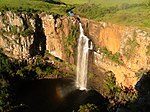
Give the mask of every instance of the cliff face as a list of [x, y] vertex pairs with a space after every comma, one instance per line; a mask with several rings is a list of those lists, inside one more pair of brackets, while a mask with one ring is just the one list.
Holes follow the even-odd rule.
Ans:
[[[0, 17], [0, 47], [3, 48], [3, 49], [8, 56], [13, 57], [19, 59], [23, 59], [28, 57], [29, 55], [29, 50], [30, 46], [33, 42], [34, 38], [33, 35], [29, 35], [25, 37], [21, 35], [17, 35], [19, 34], [17, 33], [22, 31], [20, 30], [24, 30], [23, 24], [24, 24], [22, 19], [14, 13], [8, 12], [7, 12], [3, 15], [1, 12]], [[21, 16], [23, 17], [27, 16], [22, 14]], [[32, 18], [31, 21], [32, 23]]]
[[43, 27], [46, 38], [46, 50], [48, 50], [48, 52], [56, 57], [57, 57], [63, 60], [68, 61], [72, 63], [74, 63], [74, 47], [76, 44], [76, 40], [78, 32], [78, 24], [75, 18], [71, 17], [66, 17], [53, 19], [55, 18], [51, 15], [44, 14], [40, 14], [40, 16], [42, 20]]
[[[150, 42], [150, 38], [149, 33], [148, 35], [149, 30], [145, 31], [140, 29], [136, 27], [129, 27], [107, 23], [101, 22], [97, 23], [93, 21], [90, 21], [86, 19], [82, 19], [82, 20], [86, 27], [87, 25], [89, 30], [88, 29], [89, 36], [94, 43], [96, 48], [95, 47], [94, 58], [94, 63], [99, 67], [101, 67], [107, 71], [112, 71], [115, 75], [117, 81], [120, 85], [128, 87], [133, 86], [137, 83], [137, 76], [139, 72], [139, 71], [143, 71], [150, 70], [150, 57], [147, 53], [148, 51], [147, 46], [148, 46]], [[103, 48], [108, 49], [104, 52]]]
[[[44, 13], [36, 14], [17, 14], [10, 11], [2, 13], [0, 13], [0, 48], [2, 48], [6, 55], [10, 56], [9, 57], [21, 60], [26, 60], [31, 59], [38, 54], [44, 55], [45, 50], [46, 51], [59, 58], [64, 60], [68, 60], [68, 61], [73, 63], [74, 62], [73, 53], [73, 46], [69, 43], [68, 45], [69, 36], [73, 36], [69, 34], [72, 33], [74, 29], [72, 30], [71, 28], [76, 26], [75, 18], [65, 18], [67, 17], [61, 18], [55, 18], [54, 20], [54, 16], [49, 14]], [[74, 38], [75, 41], [75, 37], [70, 37], [70, 38]], [[68, 49], [68, 55], [66, 52]], [[65, 43], [67, 43], [68, 44], [66, 46]]]
[[[38, 54], [44, 55], [45, 51], [46, 51], [55, 56], [63, 60], [71, 63], [75, 63], [76, 53], [76, 44], [79, 32], [78, 21], [73, 17], [63, 17], [59, 18], [46, 13], [34, 14], [18, 14], [8, 11], [10, 12], [0, 13], [0, 48], [2, 48], [6, 55], [10, 56], [9, 57], [21, 60], [27, 60], [31, 59]], [[137, 73], [141, 70], [145, 71], [150, 69], [150, 56], [146, 52], [148, 51], [147, 47], [150, 42], [150, 38], [148, 33], [149, 31], [145, 31], [135, 27], [129, 27], [111, 24], [110, 23], [98, 22], [93, 21], [82, 18], [81, 21], [83, 24], [85, 30], [85, 34], [91, 39], [94, 44], [94, 50], [90, 52], [93, 62], [90, 62], [91, 65], [94, 64], [99, 68], [103, 68], [106, 71], [111, 71], [115, 74], [118, 84], [122, 85], [127, 87], [136, 85], [137, 80]]]

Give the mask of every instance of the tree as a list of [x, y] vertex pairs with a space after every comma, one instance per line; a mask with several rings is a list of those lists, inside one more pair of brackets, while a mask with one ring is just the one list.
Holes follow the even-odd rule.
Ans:
[[99, 112], [99, 111], [98, 107], [94, 104], [93, 104], [87, 103], [89, 104], [81, 105], [78, 111], [79, 112]]

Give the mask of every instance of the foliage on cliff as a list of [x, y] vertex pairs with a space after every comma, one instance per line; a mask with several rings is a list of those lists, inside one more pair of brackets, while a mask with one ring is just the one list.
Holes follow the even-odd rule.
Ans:
[[78, 111], [79, 112], [99, 112], [100, 111], [96, 105], [92, 104], [88, 104], [90, 103], [84, 105], [80, 105], [80, 107]]
[[76, 26], [72, 26], [70, 30], [69, 35], [65, 40], [64, 43], [65, 51], [67, 56], [70, 57], [73, 53], [72, 49], [74, 49], [74, 47], [75, 47], [78, 35], [78, 27]]
[[140, 46], [137, 42], [136, 38], [134, 37], [133, 39], [129, 38], [127, 40], [124, 50], [124, 57], [125, 55], [127, 59], [129, 59], [133, 53], [134, 51], [135, 53], [135, 48]]
[[117, 83], [116, 82], [116, 78], [114, 76], [113, 72], [110, 72], [110, 71], [106, 73], [107, 77], [104, 84], [104, 88], [106, 89], [105, 91], [105, 95], [108, 97], [110, 104], [108, 107], [110, 111], [110, 112], [114, 112], [116, 108], [120, 107], [121, 106], [126, 106], [130, 103], [134, 102], [137, 98], [138, 96], [137, 91], [136, 91], [131, 88], [123, 88], [119, 87]]
[[53, 78], [61, 76], [63, 77], [63, 74], [65, 77], [65, 73], [63, 73], [60, 71], [59, 71], [58, 67], [57, 67], [51, 63], [48, 63], [43, 57], [38, 55], [36, 56], [36, 60], [33, 60], [32, 64], [27, 64], [27, 62], [26, 61], [18, 62], [18, 61], [13, 59], [11, 60], [5, 55], [2, 53], [2, 49], [0, 52], [0, 91], [0, 111], [10, 111], [14, 108], [20, 105], [16, 102], [16, 88], [19, 83], [22, 82], [30, 80], [35, 80], [40, 79], [44, 77], [49, 77]]
[[150, 55], [150, 43], [147, 47], [147, 53], [146, 51], [147, 55]]
[[105, 57], [116, 63], [120, 65], [123, 65], [124, 64], [122, 60], [121, 59], [120, 53], [116, 52], [118, 53], [112, 54], [111, 51], [108, 51], [107, 48], [103, 47], [105, 48], [101, 48], [100, 51], [100, 52], [104, 54], [102, 55], [104, 59], [104, 57]]

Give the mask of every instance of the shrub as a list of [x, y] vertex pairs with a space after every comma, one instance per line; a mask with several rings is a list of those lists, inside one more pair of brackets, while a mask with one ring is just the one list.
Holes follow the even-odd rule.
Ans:
[[6, 57], [8, 56], [6, 56], [2, 53], [2, 49], [0, 49], [0, 73], [5, 72], [10, 72], [11, 70], [11, 64], [9, 63], [11, 63], [9, 59]]
[[77, 13], [83, 16], [84, 17], [91, 19], [100, 19], [100, 18], [105, 16], [105, 15], [110, 13], [114, 13], [118, 10], [117, 7], [111, 6], [113, 7], [103, 7], [100, 5], [92, 4], [88, 4], [87, 3], [80, 5], [76, 6], [76, 8], [74, 9], [76, 13]]
[[4, 56], [2, 49], [0, 49], [0, 111], [10, 110], [11, 106], [10, 107], [11, 103], [10, 105], [11, 101], [10, 103], [10, 96], [13, 94], [10, 94], [9, 87], [10, 86], [9, 81], [8, 79], [10, 78], [11, 80], [12, 74], [9, 74], [12, 72], [11, 67], [11, 62], [5, 54]]
[[10, 28], [10, 32], [14, 34], [17, 34], [17, 26], [11, 26]]
[[108, 89], [110, 94], [115, 94], [115, 93], [120, 91], [120, 87], [116, 84], [116, 79], [114, 74], [112, 74], [114, 73], [110, 71], [106, 73], [107, 77], [105, 81], [105, 85], [107, 89]]
[[150, 6], [150, 0], [144, 0], [143, 2], [146, 6]]
[[79, 112], [99, 112], [99, 111], [98, 107], [94, 104], [87, 103], [89, 104], [81, 105], [80, 106], [80, 107], [78, 111]]
[[42, 73], [42, 71], [40, 67], [36, 67], [36, 73], [39, 78], [41, 77]]
[[112, 54], [110, 50], [109, 52], [106, 47], [103, 48], [101, 48], [100, 51], [102, 53], [109, 59], [118, 64], [123, 65], [123, 62], [120, 57], [121, 57], [120, 54], [121, 53], [116, 52], [118, 53]]
[[137, 41], [135, 37], [133, 39], [129, 38], [127, 39], [124, 50], [124, 54], [128, 60], [133, 54], [133, 52], [134, 52], [136, 47], [139, 47], [139, 43], [138, 45]]
[[17, 84], [23, 81], [28, 80], [34, 80], [45, 77], [47, 75], [54, 75], [58, 76], [59, 74], [64, 75], [63, 73], [60, 73], [59, 69], [55, 66], [50, 63], [46, 62], [42, 56], [38, 56], [36, 57], [37, 59], [33, 64], [29, 65], [25, 62], [24, 61], [20, 62], [13, 60], [15, 61], [10, 61], [7, 56], [5, 56], [2, 52], [2, 50], [0, 50], [0, 91], [0, 111], [6, 111], [6, 112], [10, 111], [16, 106], [18, 102], [15, 102], [16, 99], [15, 98], [16, 87], [18, 87]]
[[125, 88], [127, 87], [122, 88], [117, 84], [116, 83], [116, 79], [113, 73], [113, 72], [110, 71], [106, 73], [107, 77], [105, 81], [105, 85], [104, 83], [106, 91], [108, 92], [106, 96], [108, 97], [109, 101], [110, 103], [111, 101], [110, 107], [109, 105], [109, 110], [113, 110], [114, 111], [117, 107], [121, 106], [125, 106], [129, 104], [127, 103], [130, 103], [136, 100], [138, 96], [137, 91], [133, 90], [133, 88]]
[[69, 35], [65, 40], [64, 42], [65, 46], [65, 51], [67, 56], [69, 57], [72, 53], [72, 47], [73, 49], [76, 43], [76, 40], [78, 31], [78, 27], [76, 26], [71, 26], [71, 29]]
[[150, 55], [150, 43], [147, 47], [147, 51], [146, 54], [149, 55]]
[[22, 34], [21, 35], [25, 37], [26, 36], [32, 35], [34, 33], [33, 29], [29, 27], [30, 28], [28, 28], [20, 33]]

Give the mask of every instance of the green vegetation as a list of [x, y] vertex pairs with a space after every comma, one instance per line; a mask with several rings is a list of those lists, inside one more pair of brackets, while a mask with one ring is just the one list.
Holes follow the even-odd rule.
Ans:
[[106, 78], [105, 83], [107, 87], [109, 90], [109, 92], [113, 94], [119, 91], [120, 91], [120, 87], [116, 84], [116, 79], [114, 75], [111, 71], [110, 71], [106, 73], [107, 77], [107, 80]]
[[10, 32], [12, 32], [12, 34], [17, 34], [17, 27], [15, 26], [11, 26], [10, 28]]
[[107, 96], [109, 100], [109, 102], [113, 102], [108, 106], [109, 108], [109, 109], [113, 111], [114, 110], [118, 107], [122, 106], [126, 106], [131, 103], [135, 101], [137, 99], [138, 95], [136, 91], [131, 88], [120, 88], [118, 84], [116, 83], [116, 79], [113, 73], [113, 72], [110, 71], [106, 73], [107, 77], [105, 81], [105, 85], [104, 85], [107, 92], [106, 95], [107, 93], [106, 97]]
[[150, 55], [150, 43], [147, 47], [147, 51], [146, 54], [149, 55]]
[[127, 58], [128, 60], [130, 58], [135, 50], [136, 47], [139, 47], [139, 43], [138, 45], [137, 41], [135, 37], [133, 39], [129, 38], [127, 39], [124, 50], [124, 54]]
[[95, 20], [99, 21], [103, 21], [107, 22], [123, 24], [132, 26], [149, 27], [150, 27], [149, 19], [150, 17], [150, 4], [149, 0], [104, 0], [72, 0], [74, 1], [68, 0], [14, 0], [16, 1], [10, 0], [0, 0], [0, 10], [3, 11], [11, 10], [17, 12], [29, 12], [31, 13], [39, 11], [45, 11], [54, 14], [65, 15], [68, 10], [73, 9], [74, 12], [82, 17], [84, 17]]
[[109, 10], [110, 12], [116, 9], [109, 8], [105, 8], [100, 6], [101, 5], [89, 4], [83, 4], [78, 6], [74, 9], [75, 12], [79, 14], [83, 17], [85, 17], [91, 19], [96, 19], [97, 20], [103, 17], [103, 15], [104, 17], [106, 13], [107, 14]]
[[[84, 17], [91, 19], [93, 19], [99, 21], [109, 22], [114, 23], [127, 25], [132, 26], [149, 27], [150, 27], [149, 19], [150, 17], [150, 6], [145, 3], [142, 1], [137, 0], [131, 1], [125, 0], [127, 1], [116, 0], [114, 1], [111, 0], [107, 1], [102, 1], [104, 2], [96, 1], [93, 3], [85, 2], [84, 4], [76, 5], [75, 10], [74, 8], [75, 13], [79, 14]], [[94, 4], [95, 3], [97, 4]]]
[[2, 49], [0, 49], [0, 73], [7, 72], [10, 70], [10, 59], [9, 61], [6, 57], [5, 59], [5, 55], [2, 53]]
[[54, 77], [54, 78], [66, 76], [66, 73], [63, 73], [59, 70], [60, 69], [51, 63], [48, 63], [42, 56], [38, 55], [36, 56], [36, 60], [33, 60], [32, 64], [27, 64], [27, 62], [25, 61], [19, 62], [16, 60], [10, 60], [7, 56], [2, 53], [2, 50], [0, 50], [0, 91], [0, 111], [10, 111], [16, 106], [17, 106], [15, 99], [15, 89], [17, 85], [17, 83], [29, 80], [35, 80], [40, 79], [46, 77]]
[[125, 3], [135, 4], [136, 3], [141, 3], [144, 1], [140, 0], [131, 0], [133, 1], [129, 0], [59, 0], [67, 4], [82, 4], [86, 3], [90, 4], [88, 3], [92, 4], [96, 3], [97, 4], [101, 4], [105, 6], [112, 6], [119, 5]]
[[68, 57], [69, 55], [69, 58], [72, 54], [72, 50], [74, 47], [76, 42], [77, 36], [78, 38], [77, 34], [78, 30], [78, 26], [71, 26], [69, 36], [65, 38], [64, 42], [65, 46], [65, 51]]
[[81, 105], [78, 111], [79, 112], [100, 112], [100, 111], [96, 105], [88, 103], [89, 104]]
[[111, 51], [108, 51], [107, 48], [102, 48], [101, 47], [100, 52], [104, 54], [103, 56], [104, 56], [109, 59], [118, 64], [123, 65], [123, 62], [120, 57], [120, 53], [116, 52], [118, 53], [112, 54]]
[[0, 94], [0, 111], [3, 111], [5, 107], [6, 108], [9, 110], [10, 108], [10, 102], [8, 100], [10, 96], [10, 94], [8, 93], [10, 93], [8, 89], [10, 84], [8, 83], [8, 79], [5, 79], [5, 75], [4, 77], [3, 74], [6, 74], [6, 78], [7, 76], [6, 72], [7, 73], [8, 73], [12, 72], [11, 67], [10, 60], [8, 59], [7, 58], [2, 52], [2, 50], [0, 50], [0, 91], [1, 89]]
[[63, 76], [63, 73], [60, 72], [57, 67], [56, 67], [50, 63], [46, 62], [43, 58], [42, 56], [38, 55], [36, 56], [36, 60], [34, 64], [23, 66], [25, 67], [22, 67], [16, 71], [16, 75], [18, 75], [23, 78], [28, 79], [40, 79], [45, 77], [46, 76], [58, 77], [59, 75]]
[[150, 0], [144, 0], [144, 2], [142, 2], [148, 6], [150, 6]]
[[139, 5], [129, 8], [123, 10], [119, 10], [114, 13], [110, 13], [105, 15], [101, 20], [103, 21], [115, 23], [123, 24], [131, 26], [149, 27], [150, 27], [149, 19], [150, 15], [149, 17], [150, 14], [149, 9], [150, 11], [150, 7], [143, 4], [139, 4]]
[[11, 31], [7, 32], [3, 30], [0, 32], [0, 34], [6, 33], [10, 33], [16, 35], [22, 35], [24, 37], [29, 36], [33, 34], [34, 34], [33, 28], [31, 27], [29, 27], [19, 32], [18, 33], [17, 29], [21, 30], [16, 26], [10, 26], [10, 30]]
[[30, 27], [28, 28], [23, 31], [22, 30], [20, 34], [25, 37], [30, 35], [33, 34], [34, 34], [34, 32], [32, 28]]
[[50, 12], [54, 14], [58, 14], [62, 15], [66, 13], [66, 9], [67, 11], [70, 7], [71, 8], [73, 7], [70, 5], [59, 4], [55, 4], [55, 2], [50, 3], [40, 0], [14, 0], [16, 1], [12, 0], [0, 0], [0, 10], [3, 11], [11, 10], [17, 12], [21, 12], [23, 11], [33, 13], [31, 12], [44, 11]]
[[[0, 11], [4, 12], [10, 10], [18, 13], [23, 12], [31, 13], [35, 13], [38, 11], [45, 11], [54, 14], [65, 15], [67, 11], [73, 8], [73, 11], [83, 17], [99, 21], [103, 21], [115, 23], [145, 27], [150, 27], [150, 1], [148, 0], [141, 1], [141, 0], [100, 0], [61, 0], [57, 2], [53, 1], [43, 0], [0, 0]], [[54, 77], [64, 76], [68, 76], [68, 74], [62, 73], [59, 70], [59, 68], [52, 64], [47, 62], [41, 55], [36, 56], [36, 60], [30, 66], [25, 62], [10, 61], [10, 59], [2, 53], [2, 50], [0, 50], [0, 107], [0, 111], [9, 111], [15, 106], [13, 97], [14, 95], [13, 91], [13, 87], [16, 81], [29, 80], [34, 80], [42, 78], [47, 76]], [[121, 105], [125, 106], [129, 102], [134, 101], [137, 96], [136, 92], [129, 88], [122, 89], [116, 84], [116, 80], [112, 72], [107, 72], [108, 77], [105, 82], [106, 86], [106, 91], [107, 89], [109, 95], [107, 95], [111, 101], [113, 106], [109, 108], [117, 107]], [[68, 57], [72, 55], [72, 51], [75, 46], [76, 39], [78, 30], [78, 27], [72, 26], [68, 37], [64, 39], [65, 49], [66, 53]], [[126, 42], [125, 49], [125, 56], [129, 59], [136, 47], [140, 46], [139, 45], [136, 40], [136, 38], [129, 38]], [[102, 48], [101, 51], [104, 55], [107, 58], [118, 64], [123, 64], [119, 53], [113, 54], [105, 48]], [[97, 107], [93, 104], [87, 104], [80, 106], [78, 112], [93, 111], [95, 112], [98, 111]], [[33, 34], [33, 29], [28, 26], [25, 30], [20, 33], [23, 36]], [[14, 34], [18, 34], [16, 26], [10, 26], [10, 32]], [[43, 32], [39, 24], [36, 34]], [[150, 43], [147, 47], [147, 55], [150, 55]], [[145, 74], [145, 71], [140, 71], [138, 75], [139, 77], [143, 77], [141, 75]], [[61, 62], [62, 60], [55, 58], [56, 62]], [[40, 36], [38, 43], [42, 47], [41, 43]], [[5, 32], [1, 30], [0, 33]], [[74, 70], [74, 66], [69, 67], [72, 67]], [[68, 64], [68, 63], [65, 64], [69, 66]]]

